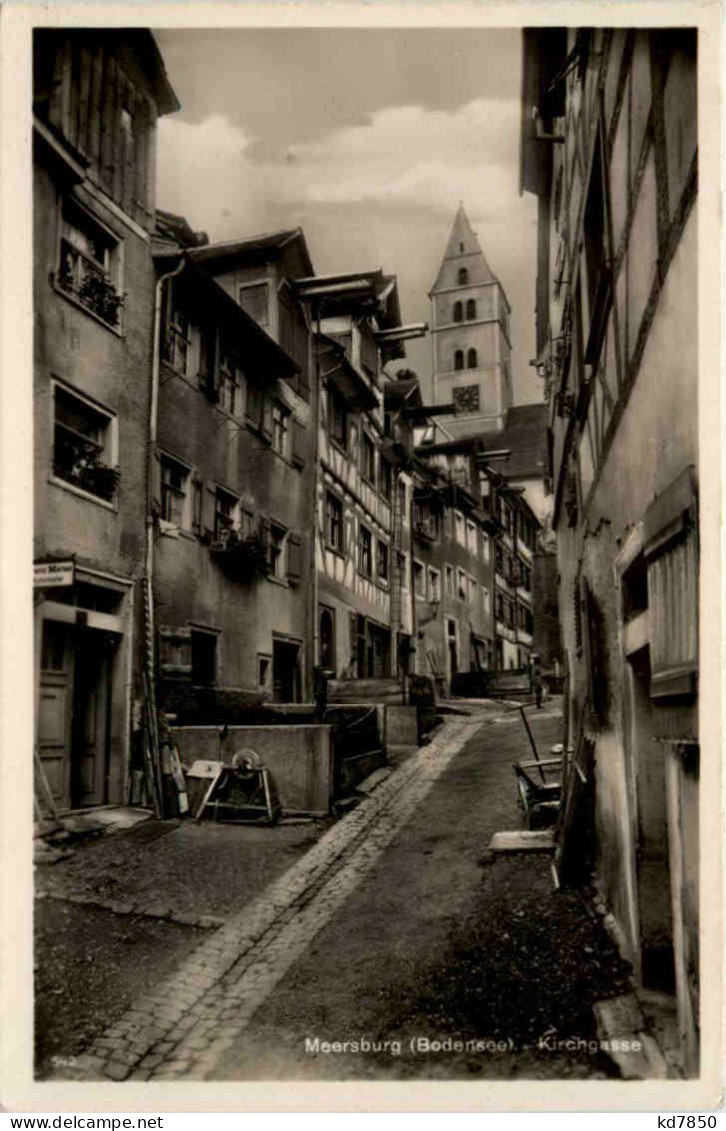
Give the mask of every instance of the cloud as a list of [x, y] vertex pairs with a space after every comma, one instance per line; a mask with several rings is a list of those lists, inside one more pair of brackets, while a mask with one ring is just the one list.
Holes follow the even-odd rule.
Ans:
[[427, 291], [436, 274], [459, 199], [463, 201], [489, 261], [508, 292], [517, 331], [515, 366], [525, 384], [529, 376], [516, 357], [532, 356], [531, 334], [535, 248], [535, 201], [518, 193], [519, 104], [513, 100], [474, 100], [452, 110], [414, 105], [386, 107], [368, 114], [362, 124], [342, 125], [286, 147], [279, 159], [259, 158], [258, 138], [216, 113], [195, 124], [174, 117], [159, 122], [159, 206], [185, 215], [194, 228], [208, 231], [213, 242], [282, 227], [303, 226], [317, 271], [353, 270], [379, 266], [398, 274], [405, 319], [428, 318]]
[[[203, 199], [210, 214], [203, 225], [212, 227], [224, 212], [239, 214], [278, 203], [290, 206], [375, 203], [383, 207], [408, 207], [451, 211], [452, 201], [461, 198], [489, 211], [501, 211], [508, 195], [517, 190], [513, 177], [519, 109], [515, 103], [498, 102], [496, 114], [487, 100], [475, 100], [454, 111], [431, 110], [418, 106], [395, 106], [372, 113], [365, 124], [331, 130], [310, 142], [290, 146], [281, 161], [254, 160], [251, 150], [256, 139], [218, 114], [196, 124], [173, 119], [160, 122], [160, 202], [187, 198], [196, 208]], [[195, 224], [205, 219], [195, 215]]]

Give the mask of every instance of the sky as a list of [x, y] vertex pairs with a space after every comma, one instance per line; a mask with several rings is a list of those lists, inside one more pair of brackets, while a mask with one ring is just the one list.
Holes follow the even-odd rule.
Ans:
[[[517, 29], [392, 29], [374, 28], [159, 30], [155, 34], [182, 110], [159, 121], [157, 206], [185, 216], [194, 229], [205, 231], [212, 242], [301, 226], [318, 274], [379, 268], [397, 276], [404, 323], [429, 320], [428, 291], [435, 279], [459, 202], [463, 203], [491, 267], [506, 290], [512, 308], [514, 393], [517, 404], [541, 399], [541, 385], [528, 363], [534, 352], [536, 202], [532, 196], [519, 194], [520, 34]], [[431, 344], [429, 338], [408, 343], [406, 365], [416, 370], [427, 394], [431, 370]]]

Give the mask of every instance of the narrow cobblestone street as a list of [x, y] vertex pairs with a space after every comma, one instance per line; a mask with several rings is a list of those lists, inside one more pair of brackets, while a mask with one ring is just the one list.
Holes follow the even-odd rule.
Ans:
[[[548, 857], [493, 858], [487, 846], [494, 831], [521, 826], [511, 762], [526, 755], [526, 738], [518, 713], [492, 708], [475, 716], [447, 721], [430, 745], [422, 749], [263, 892], [209, 936], [151, 992], [146, 992], [72, 1064], [58, 1069], [56, 1076], [92, 1079], [430, 1078], [589, 1077], [613, 1070], [587, 1043], [595, 1037], [591, 1009], [595, 1000], [623, 992], [627, 975], [602, 927], [574, 893], [553, 891]], [[560, 710], [529, 711], [541, 751], [559, 739]], [[580, 1038], [578, 1051], [563, 1053], [554, 1047], [554, 1039]], [[436, 1043], [481, 1041], [477, 1049]]]

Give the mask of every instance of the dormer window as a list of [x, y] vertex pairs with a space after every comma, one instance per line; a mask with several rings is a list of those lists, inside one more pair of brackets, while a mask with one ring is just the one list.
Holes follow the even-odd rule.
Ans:
[[239, 290], [239, 306], [261, 326], [266, 327], [269, 321], [268, 300], [268, 287], [267, 282], [242, 286]]

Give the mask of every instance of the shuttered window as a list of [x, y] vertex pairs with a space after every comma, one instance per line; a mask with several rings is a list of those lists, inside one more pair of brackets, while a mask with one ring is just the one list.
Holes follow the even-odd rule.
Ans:
[[657, 698], [694, 694], [698, 664], [698, 577], [697, 506], [693, 471], [689, 468], [650, 506], [645, 519], [645, 551], [650, 619], [651, 696]]

